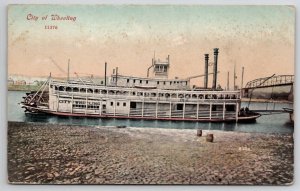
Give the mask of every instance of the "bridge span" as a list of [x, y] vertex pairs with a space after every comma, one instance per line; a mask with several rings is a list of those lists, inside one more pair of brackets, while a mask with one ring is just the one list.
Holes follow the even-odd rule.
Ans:
[[294, 75], [279, 75], [275, 76], [262, 78], [259, 78], [248, 82], [244, 88], [242, 88], [242, 97], [245, 98], [250, 98], [265, 99], [282, 100], [286, 100], [293, 101], [293, 91], [294, 79]]

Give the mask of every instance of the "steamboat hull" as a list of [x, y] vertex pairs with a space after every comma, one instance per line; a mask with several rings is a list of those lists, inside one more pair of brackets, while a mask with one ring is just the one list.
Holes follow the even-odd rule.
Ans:
[[123, 116], [105, 115], [93, 114], [73, 113], [63, 112], [51, 111], [47, 109], [44, 109], [28, 106], [21, 104], [23, 108], [26, 108], [26, 112], [27, 111], [32, 114], [46, 114], [58, 116], [73, 117], [86, 117], [91, 118], [116, 119], [121, 119], [142, 120], [154, 120], [171, 121], [175, 121], [206, 122], [217, 122], [215, 123], [222, 122], [229, 123], [234, 122], [245, 123], [249, 123], [256, 122], [256, 119], [260, 117], [261, 115], [257, 113], [251, 113], [246, 116], [238, 116], [237, 120], [235, 117], [229, 118], [217, 118], [213, 119], [207, 118], [188, 118], [168, 117], [152, 117], [132, 116]]

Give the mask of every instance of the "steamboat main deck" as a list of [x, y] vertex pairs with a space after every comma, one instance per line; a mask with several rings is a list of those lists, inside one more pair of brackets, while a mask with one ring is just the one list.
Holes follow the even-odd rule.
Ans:
[[[240, 91], [210, 91], [176, 90], [150, 89], [134, 88], [116, 87], [112, 87], [97, 85], [84, 85], [77, 82], [70, 83], [61, 81], [49, 80], [48, 87], [49, 91], [44, 92], [44, 96], [37, 93], [33, 99], [30, 95], [22, 106], [33, 112], [41, 112], [59, 115], [70, 116], [85, 116], [89, 117], [122, 118], [151, 119], [170, 120], [203, 121], [234, 121], [250, 119], [248, 115], [243, 117], [239, 115], [240, 101]], [[29, 101], [34, 104], [28, 105]]]

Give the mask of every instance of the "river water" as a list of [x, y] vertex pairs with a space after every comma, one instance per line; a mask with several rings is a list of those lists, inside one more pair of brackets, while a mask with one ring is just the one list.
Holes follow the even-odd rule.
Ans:
[[[21, 102], [22, 98], [25, 94], [25, 92], [19, 91], [8, 91], [8, 121], [29, 122], [39, 122], [55, 124], [67, 124], [91, 126], [97, 125], [98, 126], [110, 126], [125, 125], [131, 127], [144, 127], [165, 128], [188, 129], [195, 129], [199, 128], [205, 130], [213, 130], [234, 131], [249, 132], [272, 133], [293, 133], [294, 129], [294, 125], [290, 122], [288, 113], [275, 114], [269, 115], [264, 115], [257, 119], [256, 123], [245, 124], [239, 123], [212, 123], [190, 122], [163, 121], [155, 120], [140, 120], [118, 119], [84, 118], [86, 117], [67, 117], [48, 115], [43, 115], [25, 114], [23, 109], [17, 104]], [[249, 109], [272, 109], [293, 108], [293, 104], [285, 103], [251, 103]], [[248, 106], [248, 103], [242, 103], [242, 107]]]

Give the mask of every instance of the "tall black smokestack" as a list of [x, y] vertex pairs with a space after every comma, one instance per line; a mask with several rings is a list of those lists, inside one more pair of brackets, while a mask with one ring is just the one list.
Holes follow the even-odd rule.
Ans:
[[207, 89], [208, 87], [208, 66], [209, 58], [209, 54], [205, 54], [205, 71], [204, 84], [204, 88]]
[[214, 69], [213, 84], [212, 89], [216, 89], [217, 85], [217, 69], [218, 55], [219, 51], [218, 53], [218, 48], [214, 48], [214, 64], [213, 71]]

